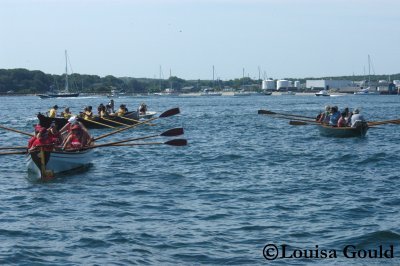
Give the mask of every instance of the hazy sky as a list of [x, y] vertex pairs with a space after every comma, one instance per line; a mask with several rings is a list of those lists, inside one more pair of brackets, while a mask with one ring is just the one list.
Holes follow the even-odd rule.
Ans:
[[297, 78], [361, 74], [368, 73], [368, 53], [372, 61], [371, 73], [382, 74], [400, 73], [400, 0], [207, 0], [23, 0], [0, 0], [0, 69], [23, 68], [55, 74], [63, 74], [65, 66], [64, 50], [68, 51], [74, 73], [86, 74], [157, 78], [162, 67], [163, 78], [168, 78], [171, 70], [172, 75], [185, 79], [212, 79], [212, 66], [215, 65], [215, 76], [223, 80], [242, 77], [244, 68], [246, 76], [258, 78], [260, 67], [262, 76], [277, 78]]

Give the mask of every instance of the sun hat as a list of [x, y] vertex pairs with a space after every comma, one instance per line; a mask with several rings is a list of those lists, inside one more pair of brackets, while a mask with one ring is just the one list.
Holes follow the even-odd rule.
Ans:
[[354, 109], [353, 113], [355, 114], [359, 114], [359, 112], [360, 112], [358, 108]]
[[68, 121], [69, 123], [74, 124], [78, 121], [77, 120], [76, 116], [73, 116], [69, 118]]

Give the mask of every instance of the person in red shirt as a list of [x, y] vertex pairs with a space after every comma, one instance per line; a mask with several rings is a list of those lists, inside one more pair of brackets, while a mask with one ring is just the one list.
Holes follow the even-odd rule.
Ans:
[[54, 143], [59, 145], [61, 142], [61, 137], [59, 131], [57, 129], [55, 122], [53, 121], [49, 129], [48, 128], [48, 133], [50, 140], [51, 138], [52, 143]]
[[64, 149], [79, 149], [83, 147], [82, 142], [82, 137], [83, 131], [80, 127], [79, 125], [75, 125], [71, 127], [71, 132], [64, 143], [63, 148]]
[[39, 147], [44, 147], [42, 148], [46, 151], [52, 151], [54, 146], [51, 139], [49, 138], [48, 133], [46, 128], [42, 128], [36, 138], [33, 142], [31, 146], [30, 150], [34, 150], [38, 148]]
[[39, 124], [38, 124], [34, 126], [34, 136], [31, 137], [28, 142], [28, 149], [30, 149], [31, 148], [34, 141], [36, 140], [39, 133], [43, 127]]

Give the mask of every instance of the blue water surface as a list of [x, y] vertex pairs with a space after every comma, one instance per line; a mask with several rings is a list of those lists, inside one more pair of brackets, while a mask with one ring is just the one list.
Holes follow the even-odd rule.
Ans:
[[[94, 163], [86, 169], [62, 175], [52, 182], [33, 182], [29, 180], [23, 155], [0, 156], [0, 263], [26, 265], [124, 265], [128, 264], [179, 265], [244, 265], [262, 264], [319, 265], [400, 265], [400, 202], [399, 125], [383, 125], [369, 130], [365, 138], [341, 139], [322, 137], [314, 125], [292, 126], [285, 120], [257, 114], [258, 108], [313, 117], [327, 105], [352, 108], [359, 107], [369, 120], [383, 120], [400, 118], [400, 96], [364, 96], [320, 97], [296, 96], [202, 97], [126, 97], [115, 99], [117, 105], [124, 102], [129, 109], [134, 109], [144, 100], [157, 114], [174, 107], [180, 107], [181, 114], [167, 118], [154, 120], [155, 126], [143, 126], [106, 138], [99, 142], [114, 141], [130, 137], [158, 134], [168, 129], [183, 126], [189, 143], [187, 147], [160, 145], [102, 148], [96, 149]], [[52, 105], [69, 106], [73, 112], [81, 111], [84, 105], [97, 105], [109, 101], [105, 96], [81, 97], [74, 99], [42, 99], [32, 96], [2, 97], [0, 116], [2, 125], [25, 131], [32, 132], [37, 113], [47, 111]], [[288, 245], [287, 250], [337, 250], [337, 258], [279, 258], [273, 262], [264, 258], [263, 249], [267, 244]], [[388, 249], [393, 245], [395, 258], [363, 259], [348, 259], [341, 252], [346, 245], [353, 245], [360, 249]], [[0, 146], [25, 145], [28, 137], [0, 129]], [[95, 137], [111, 130], [91, 130]], [[150, 142], [165, 142], [168, 138], [153, 138]]]

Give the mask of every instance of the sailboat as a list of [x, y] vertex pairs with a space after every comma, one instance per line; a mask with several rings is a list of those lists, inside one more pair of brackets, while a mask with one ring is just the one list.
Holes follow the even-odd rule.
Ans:
[[69, 91], [68, 72], [68, 57], [66, 49], [65, 52], [65, 58], [66, 62], [65, 73], [65, 87], [64, 91], [63, 91], [56, 93], [40, 94], [36, 95], [43, 99], [46, 98], [53, 98], [64, 97], [62, 98], [69, 97], [78, 97], [79, 95], [79, 93], [70, 93]]
[[378, 91], [371, 91], [370, 88], [371, 81], [370, 76], [370, 63], [371, 65], [370, 55], [368, 55], [368, 87], [363, 89], [362, 87], [359, 91], [354, 92], [355, 95], [378, 95], [381, 93]]

